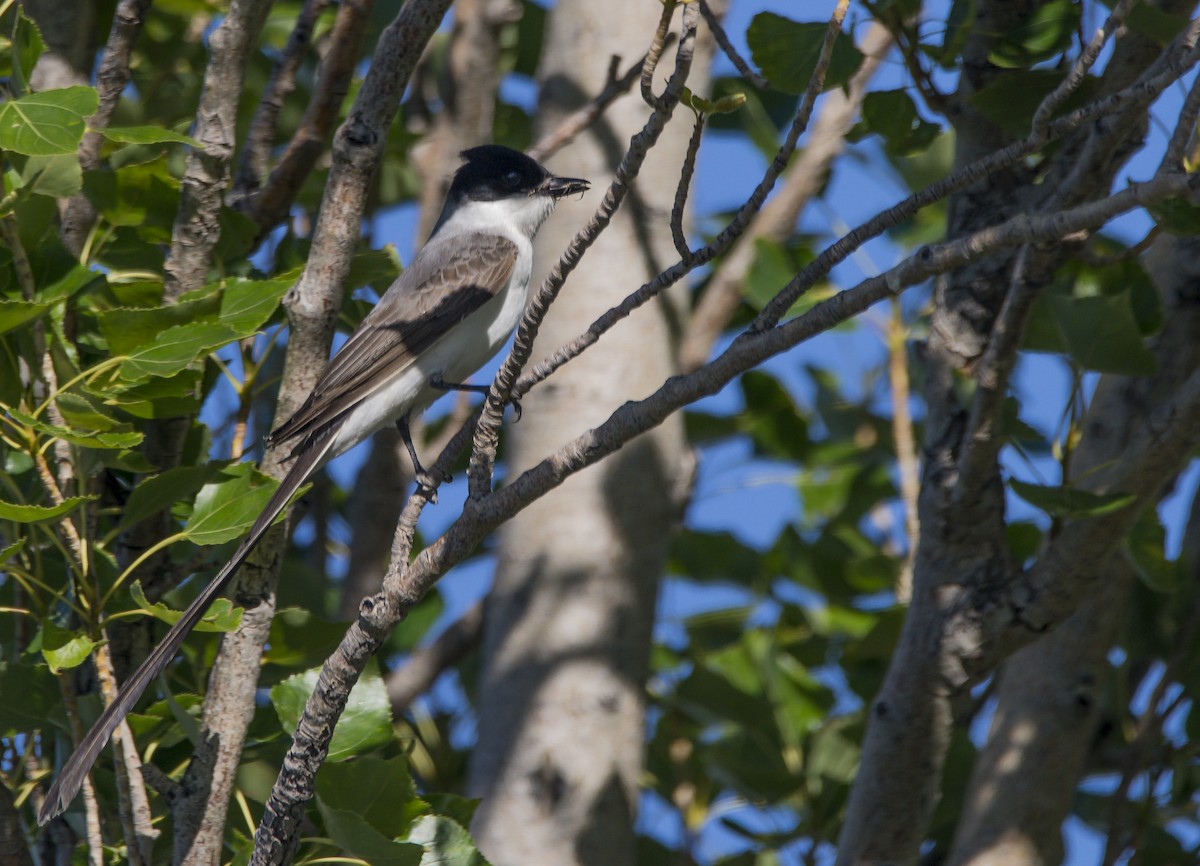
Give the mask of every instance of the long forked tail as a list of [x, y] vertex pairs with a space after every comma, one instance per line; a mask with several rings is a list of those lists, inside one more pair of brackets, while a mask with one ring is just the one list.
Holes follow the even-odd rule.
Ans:
[[43, 825], [66, 809], [81, 788], [83, 780], [115, 729], [134, 706], [148, 685], [169, 663], [213, 600], [220, 595], [238, 568], [253, 550], [276, 518], [326, 454], [335, 437], [327, 434], [301, 451], [271, 499], [229, 561], [191, 604], [146, 659], [123, 684], [115, 700], [107, 707], [60, 771], [50, 788], [38, 816], [39, 825]]

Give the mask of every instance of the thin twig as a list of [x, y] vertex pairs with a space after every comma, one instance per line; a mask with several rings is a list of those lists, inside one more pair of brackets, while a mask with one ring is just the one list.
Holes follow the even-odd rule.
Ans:
[[362, 51], [362, 44], [374, 0], [341, 0], [329, 39], [329, 47], [322, 60], [319, 76], [305, 114], [298, 128], [261, 189], [240, 200], [237, 205], [258, 224], [260, 238], [285, 219], [293, 203], [316, 162], [327, 146], [327, 140], [340, 111]]
[[[552, 131], [543, 136], [525, 152], [539, 162], [546, 160], [572, 140], [581, 132], [594, 123], [615, 100], [628, 91], [641, 75], [645, 62], [645, 56], [624, 73], [618, 76], [619, 57], [614, 55], [611, 59], [605, 86], [597, 95], [584, 106], [567, 117]], [[670, 33], [669, 41], [674, 37]]]
[[305, 0], [282, 54], [277, 58], [268, 83], [263, 92], [242, 148], [233, 185], [227, 198], [228, 203], [233, 204], [260, 188], [267, 174], [268, 160], [284, 101], [295, 89], [296, 75], [309, 49], [316, 23], [331, 0]]
[[1119, 0], [1102, 27], [1094, 35], [1081, 52], [1070, 72], [1054, 90], [1044, 98], [1035, 113], [1031, 125], [1032, 133], [1035, 137], [1045, 133], [1052, 116], [1081, 85], [1094, 65], [1105, 45], [1121, 25], [1132, 7], [1139, 0]]
[[696, 160], [705, 124], [705, 117], [703, 113], [697, 113], [692, 134], [685, 155], [676, 191], [670, 219], [672, 238], [684, 264], [690, 264], [692, 257], [683, 229], [683, 220], [690, 186], [695, 169]]
[[781, 244], [793, 235], [798, 217], [808, 203], [822, 188], [835, 160], [846, 148], [845, 134], [852, 126], [870, 82], [880, 68], [883, 59], [894, 43], [886, 26], [876, 21], [868, 29], [859, 46], [865, 59], [844, 90], [834, 89], [826, 93], [811, 126], [804, 149], [789, 160], [780, 184], [746, 228], [745, 233], [732, 244], [698, 300], [688, 321], [679, 351], [681, 370], [690, 371], [696, 369], [708, 360], [714, 344], [742, 303], [745, 277], [757, 258], [757, 240], [761, 238]]
[[663, 271], [616, 306], [605, 312], [581, 335], [558, 349], [519, 381], [512, 391], [514, 397], [518, 398], [563, 365], [587, 349], [619, 321], [697, 268], [717, 257], [739, 238], [762, 207], [779, 176], [786, 167], [801, 135], [808, 126], [816, 100], [822, 89], [833, 45], [848, 6], [848, 2], [841, 2], [832, 16], [820, 57], [788, 133], [757, 186], [731, 220], [713, 241], [692, 253], [688, 261], [681, 261]]
[[679, 102], [691, 64], [695, 46], [696, 16], [693, 5], [684, 7], [682, 36], [676, 54], [676, 66], [662, 96], [654, 101], [655, 107], [642, 130], [634, 136], [596, 213], [588, 224], [574, 238], [527, 307], [516, 333], [513, 348], [497, 373], [475, 433], [469, 470], [470, 496], [474, 499], [481, 499], [490, 488], [500, 426], [513, 386], [532, 353], [534, 340], [548, 309], [587, 250], [609, 223], [626, 196], [648, 153], [658, 139]]
[[1025, 327], [1042, 284], [1029, 280], [1030, 246], [1020, 248], [1015, 258], [1010, 279], [1010, 287], [992, 328], [987, 348], [978, 366], [976, 387], [963, 439], [964, 444], [958, 463], [958, 481], [954, 488], [954, 499], [957, 504], [976, 502], [981, 494], [981, 488], [993, 479], [997, 470], [997, 458], [1006, 441], [1002, 433], [1003, 410], [1009, 382]]
[[709, 6], [707, 0], [699, 0], [699, 7], [701, 14], [714, 37], [718, 45], [744, 78], [759, 90], [766, 90], [770, 88], [770, 82], [765, 78], [754, 71], [749, 64], [738, 52], [730, 40], [719, 19]]
[[640, 79], [640, 87], [643, 100], [653, 108], [658, 108], [658, 97], [654, 96], [652, 87], [653, 83], [653, 76], [666, 44], [671, 20], [676, 4], [676, 0], [664, 0], [659, 22], [643, 63]]

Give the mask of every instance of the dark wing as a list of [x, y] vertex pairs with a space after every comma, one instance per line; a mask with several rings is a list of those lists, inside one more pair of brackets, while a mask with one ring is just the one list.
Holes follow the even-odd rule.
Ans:
[[308, 399], [294, 415], [267, 437], [271, 445], [308, 436], [326, 427], [394, 377], [456, 325], [500, 293], [512, 275], [519, 250], [511, 240], [497, 235], [473, 233], [427, 244], [408, 269], [401, 274], [334, 357]]

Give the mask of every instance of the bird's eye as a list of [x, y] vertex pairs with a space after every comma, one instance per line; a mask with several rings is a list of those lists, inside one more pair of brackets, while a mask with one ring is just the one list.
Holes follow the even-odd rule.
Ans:
[[517, 187], [521, 181], [521, 174], [514, 170], [506, 173], [503, 177], [503, 181], [508, 187], [513, 188]]

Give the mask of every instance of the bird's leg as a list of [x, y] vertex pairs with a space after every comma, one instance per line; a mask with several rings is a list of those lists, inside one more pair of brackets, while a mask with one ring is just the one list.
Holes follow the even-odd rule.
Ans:
[[436, 481], [433, 474], [425, 469], [420, 460], [412, 438], [407, 416], [403, 416], [396, 421], [396, 426], [401, 436], [414, 467], [415, 480], [422, 487], [431, 492], [430, 501], [436, 504], [436, 484], [452, 481], [451, 476], [447, 473], [438, 471]]
[[[446, 391], [463, 391], [477, 393], [487, 396], [490, 392], [490, 386], [459, 383], [449, 383], [444, 381], [439, 374], [429, 379], [430, 386], [436, 389]], [[515, 421], [520, 421], [522, 414], [522, 408], [518, 400], [509, 399], [514, 411]]]

